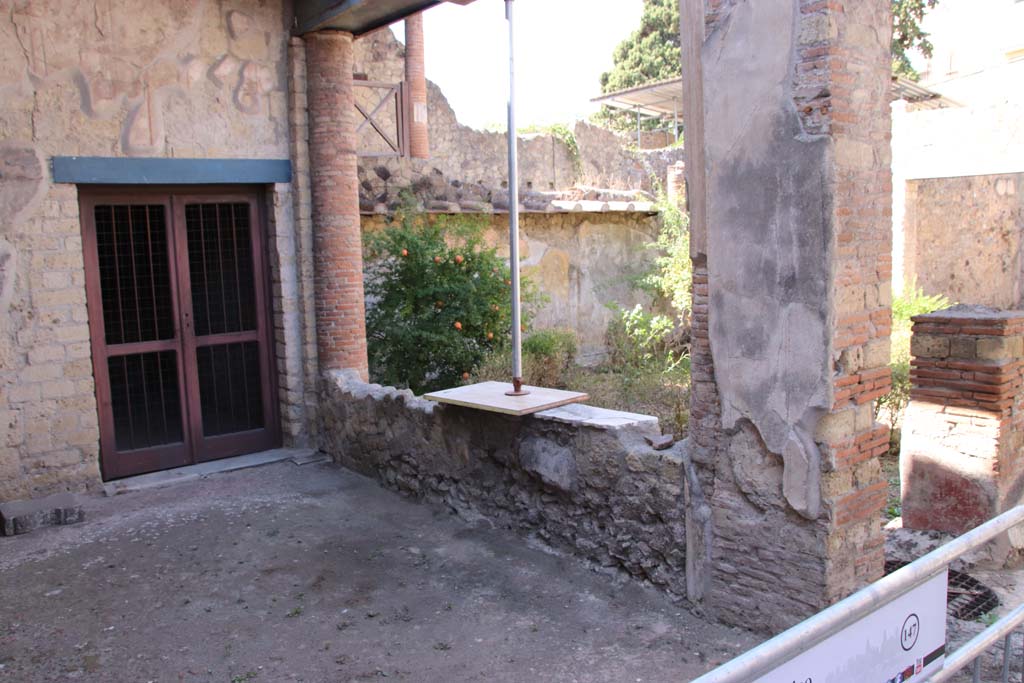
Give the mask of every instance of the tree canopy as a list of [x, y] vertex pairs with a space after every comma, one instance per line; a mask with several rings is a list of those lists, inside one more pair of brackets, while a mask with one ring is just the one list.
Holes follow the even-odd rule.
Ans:
[[935, 7], [939, 0], [892, 0], [893, 23], [892, 40], [892, 69], [894, 74], [917, 80], [918, 74], [911, 64], [907, 53], [915, 48], [926, 57], [932, 56], [933, 45], [928, 39], [928, 33], [922, 30], [921, 23], [927, 10]]
[[679, 22], [679, 0], [644, 0], [643, 11], [640, 27], [618, 45], [613, 54], [613, 66], [611, 70], [602, 74], [600, 78], [601, 90], [605, 93], [661, 80], [681, 76]]

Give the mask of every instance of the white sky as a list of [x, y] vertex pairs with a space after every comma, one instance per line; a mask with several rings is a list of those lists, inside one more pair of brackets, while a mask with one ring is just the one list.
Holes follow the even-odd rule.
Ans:
[[[533, 124], [569, 123], [596, 110], [589, 100], [600, 94], [599, 74], [611, 68], [613, 48], [639, 26], [643, 0], [514, 0], [516, 47], [517, 128]], [[466, 7], [446, 3], [424, 12], [426, 76], [440, 86], [462, 123], [478, 128], [505, 123], [508, 84], [507, 29], [503, 0], [477, 0]], [[401, 21], [391, 27], [400, 39], [405, 39]]]

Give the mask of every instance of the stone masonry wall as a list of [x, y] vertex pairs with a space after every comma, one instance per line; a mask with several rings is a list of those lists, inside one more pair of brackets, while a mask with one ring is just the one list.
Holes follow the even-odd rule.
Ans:
[[322, 407], [323, 449], [341, 464], [378, 479], [384, 486], [435, 503], [472, 518], [482, 516], [492, 522], [535, 536], [554, 547], [578, 554], [600, 565], [628, 572], [680, 597], [686, 595], [684, 495], [684, 458], [681, 445], [665, 451], [652, 451], [643, 438], [660, 434], [656, 418], [574, 405], [521, 418], [432, 403], [404, 391], [363, 383], [351, 372], [329, 372]]
[[[760, 629], [781, 630], [881, 576], [883, 562], [880, 517], [886, 491], [876, 456], [887, 449], [887, 428], [874, 422], [871, 401], [888, 389], [889, 278], [888, 204], [888, 3], [799, 0], [787, 3], [687, 1], [683, 14], [684, 54], [700, 54], [700, 74], [683, 67], [690, 93], [701, 95], [701, 122], [688, 124], [687, 173], [690, 177], [694, 267], [691, 444], [712, 516], [706, 564], [708, 603], [721, 619]], [[685, 22], [700, 17], [705, 25], [689, 27]]]
[[932, 529], [959, 535], [1020, 503], [1024, 497], [1024, 340], [1024, 311], [999, 311], [981, 306], [960, 305], [934, 313], [915, 317], [912, 338], [911, 400], [904, 415], [900, 459], [903, 527], [915, 529]]
[[[634, 279], [653, 266], [655, 252], [644, 247], [656, 238], [660, 220], [657, 214], [617, 212], [593, 213], [574, 212], [570, 213], [524, 213], [520, 215], [521, 245], [520, 250], [522, 271], [548, 299], [539, 306], [533, 323], [537, 329], [566, 328], [576, 331], [579, 343], [578, 360], [584, 364], [594, 364], [603, 360], [607, 349], [605, 333], [615, 314], [609, 303], [628, 310], [637, 304], [651, 305], [651, 295], [637, 289], [633, 284]], [[508, 215], [493, 214], [485, 218], [489, 224], [484, 238], [507, 258], [508, 252]], [[371, 215], [361, 218], [364, 232], [382, 229], [388, 223], [383, 216]]]
[[[51, 183], [48, 159], [54, 155], [289, 158], [286, 46], [290, 8], [283, 0], [260, 3], [93, 0], [71, 3], [58, 0], [6, 3], [0, 23], [0, 286], [0, 501], [93, 487], [99, 484], [97, 413], [85, 299], [82, 243], [76, 187]], [[290, 246], [293, 217], [291, 186], [279, 185], [269, 189], [276, 312], [294, 306], [295, 259]], [[275, 317], [285, 355], [297, 338], [284, 330], [294, 319]], [[294, 435], [301, 416], [285, 408], [284, 433]], [[302, 396], [289, 374], [280, 384], [286, 396]], [[303, 363], [299, 359], [280, 368], [289, 373]]]
[[[361, 202], [369, 208], [378, 203], [390, 204], [396, 201], [400, 190], [412, 187], [432, 200], [455, 201], [457, 197], [486, 202], [490, 193], [507, 187], [507, 136], [503, 133], [477, 130], [459, 123], [453, 110], [436, 84], [427, 81], [430, 158], [426, 160], [366, 157], [360, 159]], [[578, 121], [574, 129], [578, 150], [575, 159], [564, 142], [549, 134], [520, 135], [518, 144], [520, 185], [522, 192], [564, 190], [579, 183], [614, 189], [650, 189], [650, 170], [644, 158], [627, 148], [636, 141]], [[404, 47], [387, 28], [359, 38], [355, 44], [354, 67], [356, 73], [370, 82], [399, 83], [404, 77]], [[380, 153], [388, 148], [368, 125], [360, 139], [360, 148]], [[365, 107], [374, 108], [382, 92], [374, 89], [356, 87], [356, 96]], [[394, 125], [394, 110], [386, 108], [377, 116], [386, 124]], [[428, 32], [424, 40], [432, 40]]]
[[1024, 257], [1022, 253], [1022, 236], [1024, 232], [1024, 172], [1015, 174], [921, 179], [906, 181], [903, 268], [905, 283], [915, 283], [929, 295], [942, 294], [955, 302], [966, 302], [1000, 308], [1020, 308], [1024, 303]]

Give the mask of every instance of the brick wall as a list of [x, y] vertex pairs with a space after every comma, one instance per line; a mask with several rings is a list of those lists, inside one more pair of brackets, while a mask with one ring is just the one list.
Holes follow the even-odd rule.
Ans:
[[911, 401], [905, 413], [901, 447], [901, 473], [904, 528], [932, 529], [959, 534], [1016, 505], [1024, 498], [1024, 457], [1020, 454], [1024, 441], [1024, 311], [999, 311], [978, 306], [956, 306], [947, 310], [915, 317], [912, 338]]
[[[802, 0], [795, 95], [815, 94], [801, 110], [805, 126], [829, 135], [833, 143], [832, 214], [834, 236], [833, 329], [832, 343], [834, 402], [831, 413], [823, 422], [817, 435], [825, 456], [823, 486], [826, 507], [830, 508], [829, 573], [826, 600], [832, 602], [882, 575], [884, 560], [883, 537], [878, 519], [886, 501], [886, 485], [878, 459], [888, 448], [888, 428], [873, 420], [872, 401], [888, 392], [890, 386], [889, 361], [891, 315], [891, 202], [889, 75], [888, 47], [870, 38], [889, 23], [888, 2], [829, 2]], [[817, 86], [827, 82], [827, 97]]]

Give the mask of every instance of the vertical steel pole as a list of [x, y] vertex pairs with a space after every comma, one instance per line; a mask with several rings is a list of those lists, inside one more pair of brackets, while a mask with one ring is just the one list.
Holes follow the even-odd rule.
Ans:
[[515, 64], [513, 0], [505, 0], [506, 14], [508, 25], [509, 73], [508, 122], [509, 198], [509, 229], [512, 317], [512, 380], [513, 388], [508, 395], [522, 395], [528, 393], [522, 389], [521, 317], [520, 284], [519, 239], [518, 168], [517, 137], [515, 115]]
[[678, 99], [674, 97], [673, 100], [673, 118], [674, 138], [677, 143], [679, 139], [678, 110]]

